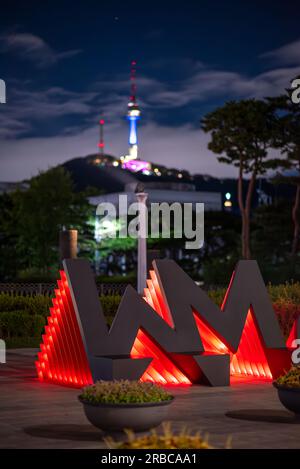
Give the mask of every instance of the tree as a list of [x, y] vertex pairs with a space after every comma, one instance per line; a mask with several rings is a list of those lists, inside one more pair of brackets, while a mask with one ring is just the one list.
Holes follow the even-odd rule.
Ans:
[[270, 105], [273, 105], [278, 116], [277, 123], [274, 134], [274, 146], [281, 149], [281, 153], [286, 156], [285, 167], [294, 170], [295, 173], [291, 176], [284, 175], [276, 179], [296, 186], [295, 198], [292, 208], [292, 218], [294, 227], [291, 254], [293, 262], [296, 257], [299, 245], [300, 229], [300, 105], [292, 102], [289, 95], [291, 91], [287, 90], [289, 94], [274, 98], [269, 98]]
[[11, 195], [7, 193], [0, 194], [0, 260], [1, 258], [0, 267], [0, 279], [5, 280], [14, 278], [21, 263], [19, 258], [15, 255], [15, 248], [17, 240], [15, 229], [16, 222], [13, 218], [13, 203]]
[[41, 269], [45, 274], [53, 264], [57, 264], [58, 258], [58, 238], [59, 232], [63, 227], [76, 229], [83, 226], [87, 219], [87, 212], [88, 204], [84, 194], [76, 194], [73, 190], [73, 184], [70, 175], [61, 167], [57, 167], [41, 173], [36, 177], [32, 178], [28, 189], [24, 191], [17, 191], [12, 195], [14, 219], [16, 220], [15, 226], [15, 230], [17, 238], [16, 250], [20, 257], [26, 260], [26, 266]]
[[[238, 168], [238, 203], [242, 218], [242, 257], [246, 259], [251, 259], [250, 242], [250, 226], [251, 204], [257, 176], [265, 173], [267, 169], [277, 167], [278, 163], [278, 159], [272, 159], [268, 158], [268, 150], [271, 145], [272, 135], [275, 119], [274, 110], [269, 102], [260, 100], [250, 99], [249, 100], [233, 101], [228, 102], [223, 106], [207, 114], [201, 121], [203, 131], [211, 133], [211, 139], [207, 147], [219, 156], [218, 159], [221, 162], [234, 165]], [[244, 180], [245, 174], [250, 176], [246, 192], [245, 201], [243, 196]]]

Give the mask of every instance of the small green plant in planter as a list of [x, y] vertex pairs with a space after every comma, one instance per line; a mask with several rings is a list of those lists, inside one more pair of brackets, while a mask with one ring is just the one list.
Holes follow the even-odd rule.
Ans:
[[102, 430], [116, 431], [120, 431], [128, 428], [135, 431], [140, 431], [149, 429], [158, 425], [166, 418], [168, 411], [168, 407], [175, 398], [162, 387], [152, 383], [146, 382], [123, 380], [117, 381], [99, 381], [92, 385], [85, 387], [79, 397], [80, 402], [83, 404], [86, 416], [91, 423]]
[[279, 399], [283, 405], [297, 416], [297, 418], [300, 418], [300, 366], [293, 365], [288, 372], [278, 378], [273, 384], [277, 390]]
[[283, 386], [293, 388], [299, 388], [300, 390], [300, 367], [295, 365], [291, 367], [291, 368], [288, 372], [278, 378], [276, 381], [277, 384]]

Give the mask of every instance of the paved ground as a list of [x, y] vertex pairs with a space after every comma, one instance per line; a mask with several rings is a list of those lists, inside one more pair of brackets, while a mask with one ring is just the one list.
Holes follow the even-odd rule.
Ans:
[[[81, 405], [77, 400], [78, 390], [39, 382], [35, 377], [34, 362], [35, 351], [30, 349], [8, 351], [7, 364], [0, 364], [0, 448], [98, 448], [105, 447], [102, 433], [91, 426], [85, 418]], [[232, 436], [232, 448], [300, 448], [300, 420], [295, 420], [291, 414], [287, 413], [278, 401], [276, 391], [270, 383], [252, 382], [234, 382], [231, 387], [213, 388], [198, 386], [171, 388], [176, 396], [170, 412], [170, 420], [175, 430], [186, 424], [191, 429], [209, 433], [211, 442], [219, 447], [224, 447], [227, 437]], [[226, 414], [231, 412], [231, 417]]]

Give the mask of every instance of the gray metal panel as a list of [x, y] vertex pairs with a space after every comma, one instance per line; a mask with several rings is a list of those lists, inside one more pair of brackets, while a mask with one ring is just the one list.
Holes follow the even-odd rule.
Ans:
[[100, 301], [93, 273], [88, 260], [84, 259], [67, 259], [63, 261], [64, 270], [66, 274], [75, 311], [86, 351], [88, 355], [97, 355], [100, 338], [104, 336], [109, 332], [107, 326]]
[[214, 355], [204, 354], [201, 356], [196, 356], [194, 357], [201, 370], [208, 382], [212, 386], [226, 386], [230, 385], [230, 355]]
[[192, 307], [199, 316], [203, 320], [221, 337], [233, 353], [237, 350], [245, 323], [249, 308], [252, 307], [254, 317], [266, 346], [272, 348], [285, 348], [285, 343], [274, 311], [256, 261], [239, 261], [231, 283], [226, 303], [222, 312], [212, 301], [178, 265], [173, 260], [155, 260], [154, 265], [165, 301], [171, 314], [181, 318], [181, 323], [191, 315]]

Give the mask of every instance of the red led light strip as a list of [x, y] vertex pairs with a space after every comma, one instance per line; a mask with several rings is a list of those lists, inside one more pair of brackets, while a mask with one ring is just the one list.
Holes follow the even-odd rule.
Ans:
[[60, 274], [61, 278], [57, 283], [59, 288], [55, 290], [55, 297], [52, 301], [53, 305], [50, 309], [50, 314], [47, 325], [45, 327], [45, 333], [42, 337], [43, 341], [41, 345], [36, 364], [37, 373], [40, 380], [45, 380], [76, 387], [81, 387], [93, 382], [88, 363], [75, 313], [65, 272], [61, 270]]

